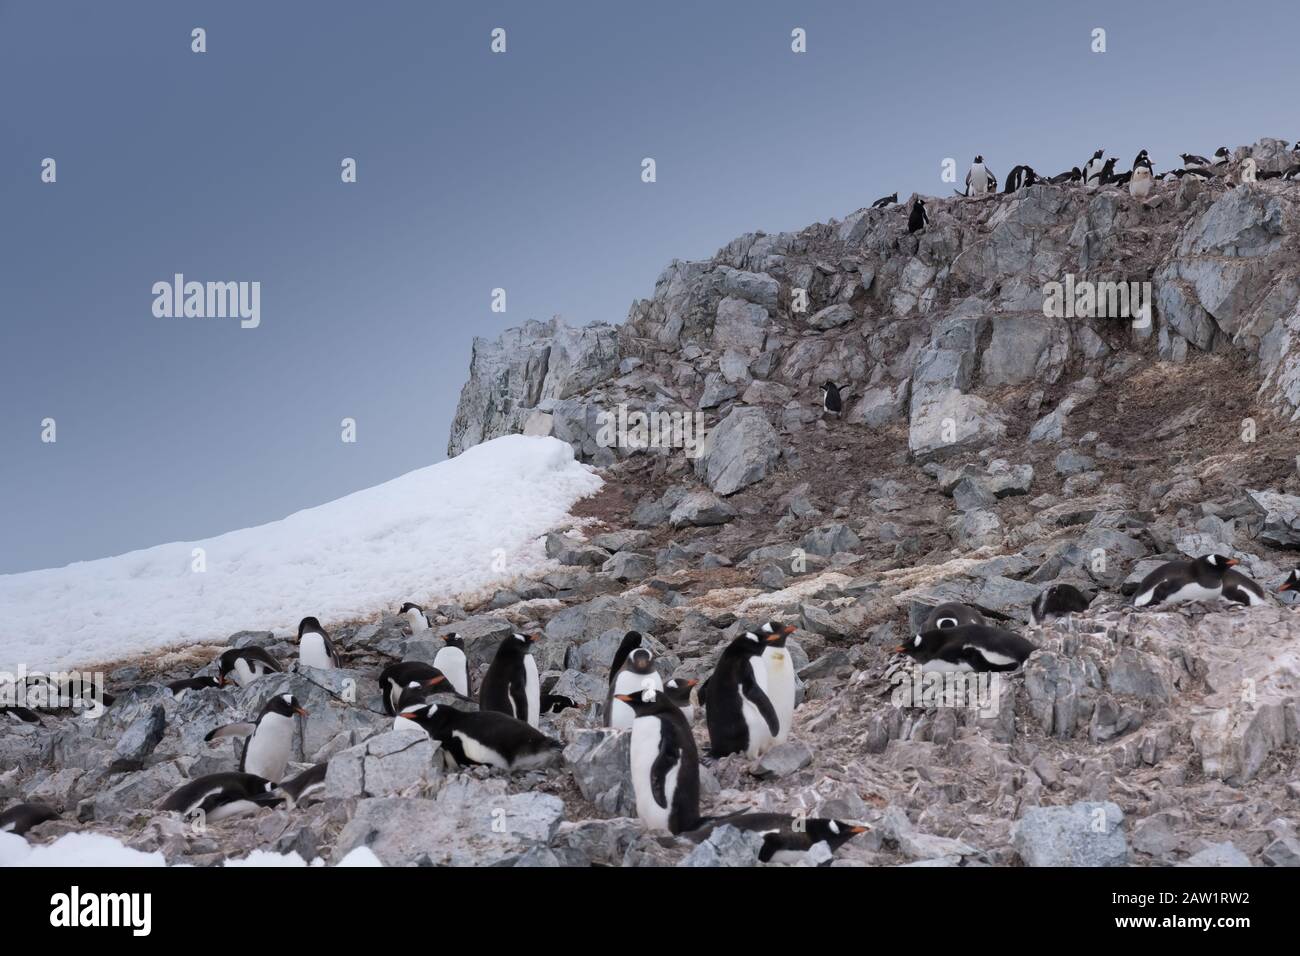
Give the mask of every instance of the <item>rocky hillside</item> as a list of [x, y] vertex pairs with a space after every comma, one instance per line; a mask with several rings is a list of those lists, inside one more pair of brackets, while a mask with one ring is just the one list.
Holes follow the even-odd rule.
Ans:
[[[707, 677], [727, 640], [769, 618], [798, 625], [790, 646], [801, 677], [793, 738], [754, 762], [742, 755], [702, 760], [703, 812], [751, 808], [853, 819], [873, 827], [837, 852], [834, 864], [1300, 864], [1300, 616], [1276, 594], [1300, 549], [1300, 182], [1238, 183], [1242, 157], [1272, 171], [1294, 162], [1285, 143], [1269, 139], [1242, 149], [1214, 178], [1163, 181], [1145, 204], [1120, 189], [1038, 185], [1011, 195], [930, 200], [928, 229], [908, 235], [908, 205], [866, 210], [794, 233], [743, 235], [705, 262], [672, 262], [622, 326], [533, 323], [478, 342], [449, 440], [449, 454], [512, 431], [558, 436], [599, 469], [606, 482], [546, 544], [559, 569], [501, 591], [479, 607], [448, 602], [436, 610], [437, 630], [461, 633], [478, 674], [510, 631], [539, 629], [544, 689], [578, 704], [542, 720], [567, 745], [561, 766], [522, 774], [443, 772], [430, 742], [388, 730], [373, 681], [380, 666], [397, 659], [432, 659], [437, 640], [405, 633], [397, 617], [336, 627], [345, 668], [273, 675], [236, 692], [205, 690], [176, 703], [157, 683], [210, 667], [211, 650], [125, 665], [109, 676], [118, 687], [136, 684], [93, 729], [69, 719], [0, 736], [0, 795], [52, 802], [66, 817], [32, 831], [37, 841], [89, 826], [176, 861], [211, 862], [258, 846], [335, 859], [366, 844], [386, 863], [705, 865], [754, 863], [755, 845], [728, 828], [703, 845], [645, 832], [634, 818], [626, 736], [598, 730], [605, 670], [625, 630], [641, 630], [665, 675]], [[197, 833], [149, 807], [186, 778], [231, 766], [233, 754], [203, 746], [202, 735], [288, 688], [310, 709], [295, 757], [304, 764], [331, 758], [324, 801]], [[896, 646], [937, 602], [966, 601], [1039, 645], [991, 707], [895, 707], [883, 677]], [[1231, 556], [1271, 594], [1267, 607], [1195, 606], [1136, 612], [1124, 592], [1164, 559], [1215, 552]], [[703, 414], [709, 437], [697, 454], [609, 441], [601, 426], [617, 411]], [[1135, 315], [1045, 315], [1045, 288], [1067, 283], [1150, 283], [1152, 309]], [[1097, 597], [1085, 615], [1030, 628], [1029, 603], [1051, 582], [1072, 582]], [[850, 390], [843, 418], [821, 414], [819, 385], [829, 379]], [[287, 662], [295, 644], [283, 635], [243, 633], [229, 643], [259, 643]]]

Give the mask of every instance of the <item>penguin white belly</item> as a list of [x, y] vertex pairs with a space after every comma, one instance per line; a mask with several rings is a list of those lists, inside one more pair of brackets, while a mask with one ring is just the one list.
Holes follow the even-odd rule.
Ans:
[[935, 658], [922, 664], [921, 668], [923, 672], [931, 671], [944, 672], [968, 672], [973, 671], [972, 666], [966, 662], [955, 663], [943, 660], [939, 658]]
[[445, 675], [455, 691], [461, 695], [468, 696], [469, 692], [468, 686], [466, 657], [463, 651], [457, 647], [444, 647], [435, 655], [433, 666]]
[[536, 728], [540, 723], [540, 683], [536, 661], [532, 654], [525, 654], [524, 658], [525, 680], [525, 692], [527, 704], [527, 723]]
[[986, 169], [983, 165], [974, 165], [970, 171], [970, 190], [973, 195], [984, 195], [988, 190], [988, 179]]
[[274, 713], [267, 713], [262, 718], [248, 741], [244, 759], [244, 772], [258, 775], [276, 784], [282, 781], [288, 762], [294, 730], [293, 718]]
[[1144, 199], [1151, 193], [1152, 181], [1150, 178], [1134, 178], [1130, 180], [1130, 193], [1133, 198], [1140, 199]]
[[820, 844], [814, 844], [807, 850], [791, 850], [785, 849], [776, 851], [772, 856], [769, 862], [790, 865], [795, 865], [804, 864], [810, 862], [810, 854], [812, 849]]
[[778, 719], [779, 730], [775, 739], [776, 743], [784, 742], [788, 737], [791, 729], [795, 698], [795, 677], [789, 652], [783, 648], [768, 648], [762, 655], [766, 665], [768, 684], [768, 692]]
[[[745, 697], [743, 691], [738, 688], [742, 701], [741, 711], [746, 724], [748, 740], [747, 754], [752, 758], [760, 757], [770, 748], [773, 741], [769, 726], [758, 708]], [[768, 689], [767, 684], [766, 666], [760, 657], [751, 657], [749, 661], [756, 683], [766, 693]]]
[[686, 720], [688, 725], [694, 723], [695, 709], [694, 704], [687, 704], [681, 708], [681, 711]]
[[[1190, 582], [1163, 600], [1160, 604], [1172, 604], [1196, 601], [1206, 601], [1218, 598], [1222, 595], [1222, 588], [1208, 589], [1195, 582]], [[1134, 599], [1134, 606], [1140, 607], [1149, 605], [1156, 589], [1160, 584], [1146, 591]]]
[[303, 666], [321, 669], [330, 669], [333, 665], [322, 635], [314, 632], [308, 632], [303, 635], [300, 641], [299, 654], [299, 662]]
[[1004, 666], [1013, 665], [1017, 663], [1016, 659], [972, 644], [966, 644], [963, 649], [968, 650], [973, 650], [980, 654], [984, 659], [988, 663], [995, 666]]
[[[660, 807], [654, 799], [652, 780], [653, 766], [659, 754], [661, 729], [660, 719], [653, 717], [643, 717], [635, 719], [632, 729], [631, 752], [630, 764], [638, 816], [644, 825], [651, 829], [668, 830], [669, 807]], [[674, 789], [676, 782], [676, 767], [669, 778]], [[670, 807], [672, 802], [666, 785], [665, 789]]]
[[460, 731], [453, 731], [452, 736], [460, 741], [462, 749], [468, 759], [475, 762], [492, 766], [504, 770], [511, 770], [511, 764], [502, 754]]
[[236, 659], [232, 674], [240, 687], [246, 686], [264, 673], [264, 666], [260, 661], [251, 669], [247, 660], [243, 657]]
[[405, 615], [411, 627], [412, 633], [419, 633], [429, 629], [427, 620], [421, 611], [414, 609], [409, 609]]
[[258, 809], [258, 804], [245, 800], [238, 800], [223, 804], [215, 808], [211, 812], [206, 814], [206, 822], [213, 822], [238, 816], [253, 812]]
[[[614, 695], [631, 695], [649, 688], [661, 693], [663, 689], [663, 680], [657, 672], [647, 675], [642, 675], [625, 670], [618, 673], [615, 680]], [[614, 699], [611, 703], [610, 728], [625, 730], [632, 728], [635, 715], [630, 705]]]

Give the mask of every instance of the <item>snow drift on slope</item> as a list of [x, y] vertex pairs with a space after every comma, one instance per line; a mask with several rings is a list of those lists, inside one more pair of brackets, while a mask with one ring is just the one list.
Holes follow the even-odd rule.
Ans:
[[[511, 435], [476, 446], [457, 457], [280, 520], [201, 541], [173, 543], [62, 568], [0, 576], [0, 671], [68, 668], [106, 662], [166, 646], [222, 639], [243, 628], [295, 633], [301, 616], [316, 615], [324, 624], [395, 608], [402, 600], [433, 601], [480, 592], [547, 565], [541, 535], [563, 521], [575, 501], [598, 490], [602, 480], [574, 458], [570, 445], [552, 438]], [[206, 572], [192, 571], [194, 548], [205, 550]]]

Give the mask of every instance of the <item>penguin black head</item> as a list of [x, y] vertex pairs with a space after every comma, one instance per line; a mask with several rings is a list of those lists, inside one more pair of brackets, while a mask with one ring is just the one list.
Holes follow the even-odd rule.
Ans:
[[812, 818], [804, 821], [805, 831], [813, 842], [826, 842], [831, 850], [835, 850], [853, 837], [867, 831], [868, 827], [828, 818]]
[[649, 650], [642, 648], [636, 648], [629, 655], [627, 659], [627, 669], [638, 674], [649, 674], [653, 672], [653, 655]]
[[915, 198], [914, 203], [917, 206], [924, 207], [925, 203], [923, 199], [919, 196]]
[[797, 628], [792, 625], [782, 625], [774, 621], [768, 621], [760, 627], [759, 634], [765, 644], [769, 646], [781, 647], [785, 646], [786, 640]]
[[306, 711], [292, 694], [284, 694], [272, 697], [263, 708], [262, 716], [272, 713], [282, 716], [291, 717], [295, 714], [305, 717], [310, 713]]
[[984, 162], [982, 155], [976, 155], [974, 159], [974, 163], [981, 164]]
[[1195, 563], [1199, 564], [1221, 574], [1225, 570], [1230, 567], [1236, 566], [1239, 562], [1235, 559], [1224, 557], [1214, 553], [1197, 558]]
[[422, 613], [424, 613], [424, 608], [417, 604], [410, 602], [404, 602], [398, 612], [398, 613], [403, 615], [412, 610]]
[[325, 634], [325, 632], [317, 618], [313, 616], [303, 617], [300, 623], [298, 631], [299, 639], [304, 633], [313, 632]]
[[931, 657], [939, 647], [949, 640], [951, 628], [938, 628], [934, 630], [915, 634], [912, 640], [895, 648], [896, 653], [905, 654], [914, 658]]
[[537, 634], [527, 634], [516, 632], [511, 635], [510, 642], [517, 642], [516, 646], [520, 647], [526, 651], [530, 649], [531, 645], [541, 640], [541, 635]]
[[463, 651], [465, 646], [464, 641], [456, 632], [451, 632], [442, 636], [445, 646], [458, 648]]
[[1295, 589], [1300, 589], [1300, 565], [1292, 570], [1283, 583], [1277, 589], [1278, 592], [1282, 592]]
[[454, 715], [454, 708], [445, 707], [432, 703], [414, 703], [404, 707], [398, 712], [398, 717], [410, 720], [423, 729], [432, 737], [446, 724], [448, 719]]
[[1094, 152], [1093, 156], [1093, 160], [1101, 160], [1104, 154], [1104, 149], [1099, 149]]
[[664, 693], [669, 699], [680, 706], [690, 701], [691, 690], [699, 683], [697, 679], [689, 678], [673, 678], [664, 683]]
[[1228, 158], [1230, 152], [1229, 148], [1225, 146], [1220, 146], [1216, 151], [1214, 155], [1218, 157]]

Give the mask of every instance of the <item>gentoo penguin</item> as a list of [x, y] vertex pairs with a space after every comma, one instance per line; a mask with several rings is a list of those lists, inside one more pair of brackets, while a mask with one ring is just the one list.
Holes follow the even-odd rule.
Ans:
[[402, 716], [416, 723], [441, 744], [445, 754], [459, 766], [485, 765], [508, 771], [532, 769], [548, 765], [563, 747], [561, 742], [547, 736], [526, 723], [505, 714], [493, 711], [464, 712], [446, 705], [429, 703], [413, 705], [402, 712]]
[[1165, 603], [1169, 604], [1191, 601], [1205, 601], [1222, 596], [1225, 570], [1239, 563], [1234, 559], [1225, 558], [1215, 553], [1192, 560], [1171, 561], [1152, 571], [1140, 583], [1132, 603], [1134, 607], [1145, 607]]
[[977, 155], [974, 160], [966, 178], [967, 195], [973, 195], [977, 196], [996, 191], [997, 178], [985, 165], [982, 155]]
[[881, 209], [893, 204], [896, 204], [898, 200], [898, 193], [896, 192], [888, 196], [883, 197], [874, 201], [871, 205], [872, 208]]
[[1293, 590], [1300, 590], [1300, 566], [1296, 566], [1290, 573], [1281, 585], [1277, 589], [1278, 593]]
[[842, 417], [844, 396], [848, 393], [846, 389], [842, 389], [832, 381], [827, 380], [821, 387], [823, 414], [834, 414], [837, 419]]
[[913, 234], [926, 228], [929, 223], [928, 213], [924, 202], [918, 195], [915, 199], [909, 215], [908, 228], [909, 234]]
[[515, 633], [503, 640], [483, 680], [480, 690], [480, 706], [482, 710], [499, 712], [525, 721], [535, 729], [540, 723], [540, 683], [536, 662], [530, 652], [532, 644], [540, 640], [540, 636]]
[[1132, 171], [1129, 183], [1129, 189], [1131, 197], [1140, 201], [1145, 200], [1151, 193], [1154, 181], [1151, 169], [1146, 166], [1138, 166]]
[[1247, 157], [1242, 163], [1240, 177], [1242, 183], [1253, 183], [1257, 181], [1258, 164], [1253, 157]]
[[280, 784], [279, 791], [284, 794], [290, 807], [295, 807], [305, 802], [309, 796], [313, 796], [324, 789], [329, 760], [317, 764], [294, 777]]
[[316, 617], [310, 616], [302, 619], [298, 631], [300, 665], [320, 669], [336, 668], [340, 666], [339, 656], [334, 645]]
[[1263, 605], [1268, 603], [1263, 590], [1259, 584], [1236, 568], [1229, 568], [1224, 572], [1222, 597], [1226, 600], [1247, 606], [1254, 606]]
[[1149, 170], [1153, 169], [1149, 157], [1147, 149], [1142, 149], [1137, 155], [1133, 163], [1132, 169], [1135, 170], [1140, 166], [1144, 166]]
[[292, 694], [274, 695], [267, 701], [256, 722], [235, 723], [214, 729], [205, 736], [205, 741], [212, 743], [228, 737], [248, 737], [239, 765], [240, 771], [257, 775], [278, 784], [283, 778], [291, 751], [295, 727], [294, 714], [306, 717], [308, 713]]
[[[807, 818], [801, 821], [801, 826], [796, 830], [793, 815], [777, 813], [741, 812], [713, 819], [685, 836], [696, 842], [701, 842], [709, 837], [715, 828], [725, 825], [763, 834], [764, 838], [758, 861], [765, 863], [794, 864], [810, 861], [810, 852], [821, 842], [832, 853], [853, 837], [867, 831], [868, 827], [828, 818]], [[827, 860], [820, 865], [830, 865]]]
[[400, 710], [399, 701], [405, 691], [413, 687], [435, 688], [442, 684], [450, 685], [445, 675], [438, 667], [419, 661], [404, 661], [387, 667], [380, 673], [378, 680], [383, 696], [383, 706], [386, 714], [395, 715]]
[[221, 682], [216, 676], [209, 675], [189, 678], [172, 682], [166, 685], [168, 689], [178, 701], [182, 700], [188, 691], [199, 690], [209, 688], [218, 688], [222, 686]]
[[1036, 648], [1031, 642], [1009, 631], [988, 625], [964, 625], [960, 627], [940, 629], [916, 634], [911, 642], [895, 649], [900, 653], [906, 654], [921, 665], [922, 671], [974, 671], [978, 672], [1009, 671], [1016, 670]]
[[696, 828], [700, 823], [698, 753], [690, 727], [680, 709], [658, 692], [648, 690], [637, 694], [618, 695], [617, 699], [634, 712], [630, 745], [630, 767], [638, 817], [647, 828], [676, 834]]
[[1094, 153], [1091, 159], [1086, 162], [1082, 171], [1082, 177], [1083, 183], [1087, 188], [1093, 179], [1099, 177], [1104, 164], [1103, 157], [1104, 153], [1104, 149], [1098, 149]]
[[1300, 177], [1300, 162], [1289, 167], [1282, 175], [1283, 180], [1292, 181]]
[[1230, 150], [1225, 146], [1221, 146], [1216, 151], [1214, 155], [1213, 165], [1222, 165], [1228, 163], [1230, 158]]
[[622, 730], [631, 729], [633, 721], [633, 710], [619, 700], [620, 696], [648, 690], [663, 691], [663, 681], [653, 666], [653, 654], [646, 648], [637, 648], [631, 651], [611, 683], [606, 699], [605, 716], [606, 726]]
[[705, 690], [706, 720], [713, 757], [722, 757], [732, 753], [745, 752], [752, 758], [760, 756], [770, 748], [780, 726], [774, 707], [767, 693], [767, 670], [762, 658], [765, 642], [757, 633], [749, 631], [734, 639], [723, 652]]
[[209, 823], [251, 812], [265, 806], [274, 806], [284, 800], [273, 782], [251, 773], [239, 772], [223, 772], [201, 776], [178, 788], [159, 805], [159, 810], [179, 812], [185, 818], [201, 812]]
[[1204, 167], [1210, 165], [1210, 160], [1197, 154], [1190, 154], [1185, 153], [1179, 154], [1184, 166], [1199, 166]]
[[1127, 186], [1130, 182], [1134, 173], [1130, 171], [1112, 176], [1110, 184], [1118, 186]]
[[19, 803], [0, 813], [0, 832], [12, 833], [21, 836], [34, 827], [49, 820], [58, 819], [60, 815], [50, 807], [37, 803]]
[[1082, 179], [1083, 175], [1080, 167], [1073, 167], [1070, 171], [1061, 173], [1048, 179], [1049, 183], [1055, 185], [1078, 182]]
[[428, 621], [423, 607], [417, 604], [406, 602], [400, 608], [399, 615], [405, 618], [413, 634], [422, 632], [429, 629]]
[[1100, 167], [1091, 173], [1085, 183], [1086, 187], [1093, 188], [1111, 183], [1114, 178], [1114, 170], [1115, 160], [1113, 157], [1106, 160]]
[[697, 679], [673, 678], [664, 683], [664, 695], [681, 710], [688, 724], [693, 723], [695, 712], [694, 690], [699, 684]]
[[641, 646], [643, 642], [643, 637], [640, 632], [631, 629], [624, 636], [613, 656], [609, 669], [607, 682], [611, 687], [615, 679], [631, 652]]
[[797, 628], [792, 625], [781, 625], [773, 621], [768, 621], [760, 627], [758, 633], [765, 643], [761, 656], [767, 673], [767, 693], [777, 717], [778, 729], [774, 737], [774, 743], [782, 743], [787, 739], [791, 730], [795, 700], [795, 680], [794, 665], [786, 646], [787, 639]]
[[446, 677], [455, 691], [465, 697], [469, 696], [468, 668], [464, 640], [453, 631], [442, 636], [444, 645], [435, 655], [434, 664]]
[[16, 723], [24, 723], [42, 725], [42, 721], [37, 713], [29, 708], [20, 705], [0, 703], [0, 713], [10, 721]]
[[1075, 586], [1063, 583], [1050, 586], [1042, 591], [1033, 602], [1030, 609], [1030, 625], [1039, 626], [1051, 619], [1085, 611], [1091, 603], [1089, 598]]
[[218, 660], [219, 673], [218, 678], [221, 685], [234, 683], [241, 687], [246, 686], [257, 678], [272, 672], [282, 672], [283, 668], [264, 648], [249, 646], [243, 648], [229, 650], [223, 653]]
[[1011, 193], [1034, 184], [1038, 178], [1033, 169], [1025, 165], [1016, 165], [1009, 173], [1004, 186], [1004, 193]]
[[926, 631], [944, 628], [953, 628], [971, 624], [985, 624], [986, 620], [980, 611], [974, 608], [958, 602], [946, 602], [932, 609], [923, 622], [921, 630]]

